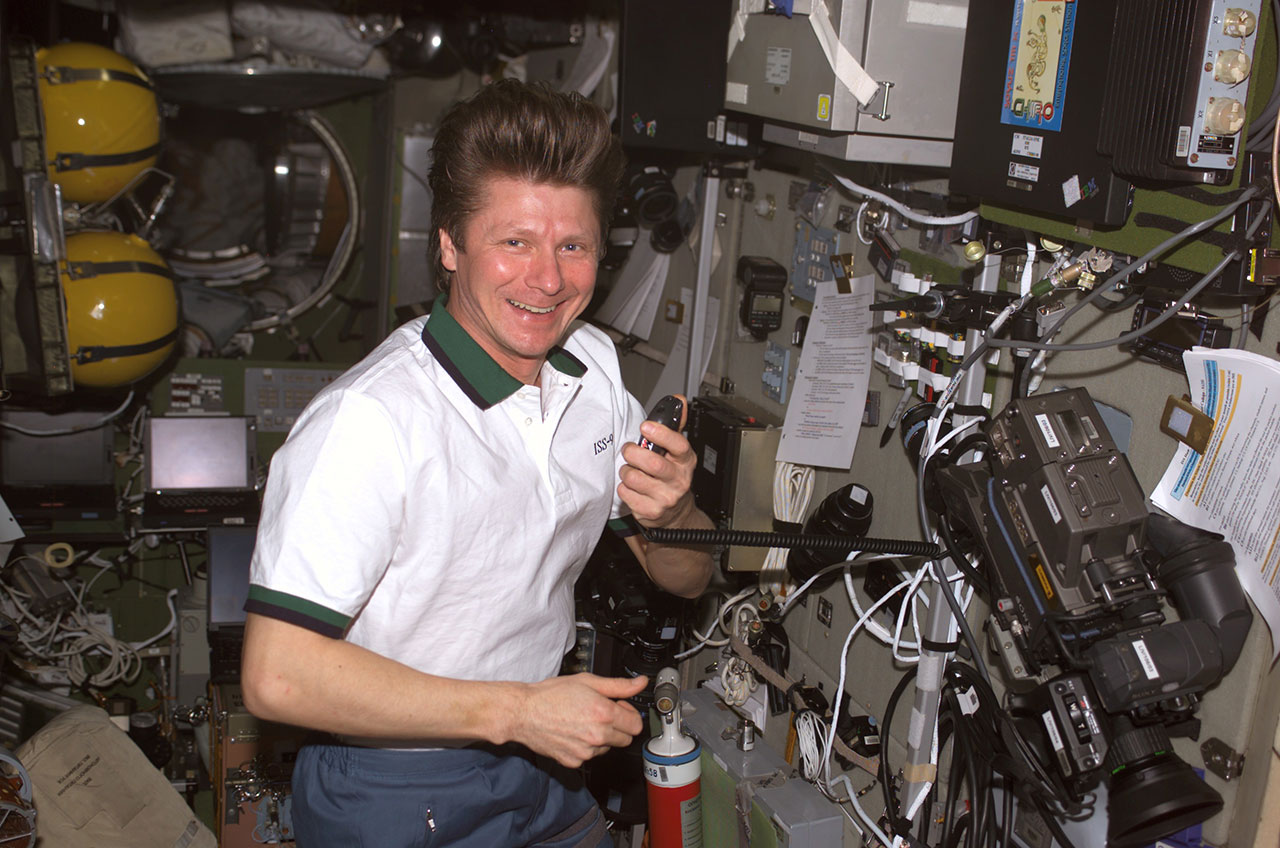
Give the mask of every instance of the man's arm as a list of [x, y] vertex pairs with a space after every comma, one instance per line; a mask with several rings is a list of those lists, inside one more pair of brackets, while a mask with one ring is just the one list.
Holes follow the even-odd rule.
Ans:
[[[631, 508], [633, 516], [644, 527], [659, 528], [714, 529], [714, 524], [694, 503], [690, 489], [696, 458], [691, 445], [681, 433], [651, 421], [644, 421], [641, 426], [642, 435], [667, 451], [664, 456], [631, 443], [623, 446], [622, 453], [626, 463], [620, 471], [619, 497]], [[652, 543], [637, 534], [625, 539], [648, 575], [659, 587], [679, 596], [695, 599], [704, 591], [711, 577], [713, 565], [709, 549], [704, 546], [684, 546]]]
[[536, 683], [466, 681], [428, 675], [341, 639], [331, 638], [283, 621], [250, 613], [247, 617], [241, 682], [246, 708], [262, 719], [354, 736], [409, 740], [430, 738], [486, 741], [495, 744], [517, 742], [572, 768], [614, 746], [625, 746], [642, 728], [642, 719], [633, 707], [621, 700], [636, 694], [648, 684], [645, 678], [617, 679], [585, 674], [552, 678]]

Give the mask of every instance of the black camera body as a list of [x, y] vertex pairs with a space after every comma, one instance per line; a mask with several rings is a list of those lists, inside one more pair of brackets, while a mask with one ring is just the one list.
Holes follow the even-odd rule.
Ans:
[[[1014, 400], [984, 427], [990, 449], [982, 460], [939, 468], [936, 477], [946, 517], [955, 533], [979, 548], [992, 590], [990, 627], [999, 635], [1006, 672], [1030, 692], [1012, 697], [1010, 707], [1024, 727], [1033, 727], [1068, 791], [1080, 798], [1106, 776], [1109, 782], [1110, 848], [1142, 845], [1209, 817], [1223, 806], [1221, 798], [1172, 753], [1168, 735], [1196, 733], [1194, 713], [1201, 695], [1235, 665], [1253, 617], [1234, 571], [1234, 551], [1221, 537], [1148, 512], [1144, 494], [1124, 454], [1117, 448], [1086, 390], [1074, 389]], [[1171, 596], [1180, 618], [1167, 621], [1165, 599]]]

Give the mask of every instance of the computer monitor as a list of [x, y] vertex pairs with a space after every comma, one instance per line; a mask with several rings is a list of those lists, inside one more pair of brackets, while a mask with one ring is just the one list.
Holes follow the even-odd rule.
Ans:
[[255, 448], [253, 418], [244, 416], [165, 416], [151, 418], [148, 427], [147, 452], [147, 490], [152, 491], [192, 491], [248, 489], [254, 486]]

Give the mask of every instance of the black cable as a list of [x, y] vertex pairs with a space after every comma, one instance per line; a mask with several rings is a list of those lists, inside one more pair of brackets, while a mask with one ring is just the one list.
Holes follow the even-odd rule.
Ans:
[[989, 436], [984, 432], [980, 430], [964, 437], [956, 444], [936, 453], [930, 459], [930, 463], [935, 462], [945, 465], [953, 464], [972, 451], [981, 449], [987, 454], [991, 453], [992, 449]]
[[1012, 369], [1011, 384], [1013, 388], [1012, 399], [1021, 399], [1026, 397], [1023, 375], [1031, 358], [1030, 354], [1026, 355], [1015, 354], [1012, 358], [1013, 362]]
[[[943, 815], [943, 826], [940, 843], [946, 845], [951, 843], [952, 824], [956, 816], [957, 804], [959, 796], [958, 788], [960, 784], [960, 769], [962, 765], [962, 757], [958, 750], [959, 745], [958, 732], [953, 734], [953, 741], [950, 767], [948, 771], [947, 790], [947, 797]], [[939, 715], [939, 760], [941, 760], [944, 744], [941, 738], [941, 734], [944, 717]], [[948, 725], [954, 725], [953, 711], [946, 713], [946, 721]], [[928, 804], [927, 799], [924, 809], [928, 810]], [[923, 818], [928, 821], [929, 815]]]
[[[1016, 723], [1003, 709], [992, 707], [997, 726], [993, 728], [999, 745], [1013, 764], [1008, 775], [1053, 800], [1064, 809], [1079, 808], [1078, 804], [1071, 800], [1055, 780], [1047, 767], [1042, 763]], [[955, 674], [977, 689], [980, 701], [996, 706], [999, 702], [989, 684], [971, 667], [961, 663], [952, 663], [949, 667]]]
[[894, 794], [889, 767], [889, 748], [891, 737], [892, 718], [899, 701], [906, 690], [916, 678], [918, 666], [913, 665], [903, 676], [890, 695], [881, 724], [881, 748], [878, 771], [878, 775], [885, 803], [885, 814], [895, 834], [900, 834], [908, 830], [898, 812], [897, 800]]
[[[984, 596], [990, 597], [990, 587], [986, 580], [969, 562], [967, 558], [961, 554], [952, 534], [945, 515], [940, 515], [938, 523], [939, 534], [943, 541], [944, 552], [965, 576]], [[949, 463], [980, 446], [984, 446], [986, 454], [990, 454], [992, 449], [987, 434], [980, 431], [969, 435], [961, 439], [954, 449], [943, 455], [936, 454], [926, 462], [920, 473], [924, 474], [929, 470], [933, 462]]]
[[1091, 304], [1101, 311], [1107, 313], [1118, 313], [1126, 311], [1133, 308], [1143, 298], [1143, 293], [1135, 291], [1118, 300], [1113, 301], [1105, 297], [1101, 297]]
[[883, 553], [910, 556], [937, 557], [942, 553], [937, 545], [914, 540], [897, 540], [868, 537], [809, 534], [793, 534], [727, 529], [648, 528], [641, 525], [640, 531], [648, 541], [660, 544], [687, 545], [730, 545], [756, 547], [802, 548], [832, 550], [856, 550], [866, 553]]
[[959, 848], [961, 836], [971, 830], [970, 826], [972, 814], [966, 812], [956, 823], [956, 828], [951, 832], [949, 840], [942, 844], [947, 848]]
[[984, 679], [989, 685], [990, 677], [985, 661], [981, 655], [980, 647], [975, 638], [968, 623], [964, 612], [955, 596], [955, 594], [941, 569], [936, 558], [931, 564], [935, 579], [939, 582], [942, 594], [947, 603], [972, 654], [972, 659]]
[[1033, 795], [1031, 800], [1052, 833], [1053, 837], [1061, 848], [1075, 848], [1074, 844], [1065, 834], [1052, 811], [1047, 806], [1038, 796]]
[[[970, 813], [972, 817], [968, 845], [989, 845], [988, 832], [991, 828], [992, 797], [990, 775], [992, 771], [991, 757], [987, 754], [994, 749], [995, 735], [986, 724], [992, 708], [982, 709], [983, 701], [979, 700], [978, 708], [969, 713], [964, 713], [959, 704], [959, 692], [970, 688], [965, 679], [953, 670], [957, 667], [968, 667], [952, 662], [948, 667], [943, 694], [945, 702], [957, 726], [956, 738], [953, 747], [953, 760], [960, 759], [965, 764], [965, 775], [969, 785]], [[984, 730], [987, 738], [982, 738]]]
[[947, 555], [982, 596], [989, 598], [993, 597], [988, 583], [983, 575], [975, 569], [956, 543], [946, 515], [939, 516], [938, 527], [939, 534], [943, 541]]
[[1001, 848], [1012, 848], [1013, 844], [1011, 840], [1013, 809], [1013, 790], [1006, 781], [1003, 786], [1003, 807], [1000, 844]]

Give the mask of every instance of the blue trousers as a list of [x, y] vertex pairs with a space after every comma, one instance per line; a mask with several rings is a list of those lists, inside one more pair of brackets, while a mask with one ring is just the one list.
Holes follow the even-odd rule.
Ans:
[[300, 750], [293, 774], [292, 817], [298, 848], [579, 848], [614, 848], [598, 807], [576, 773], [518, 746], [482, 746], [436, 751], [400, 751], [331, 744], [307, 744]]

